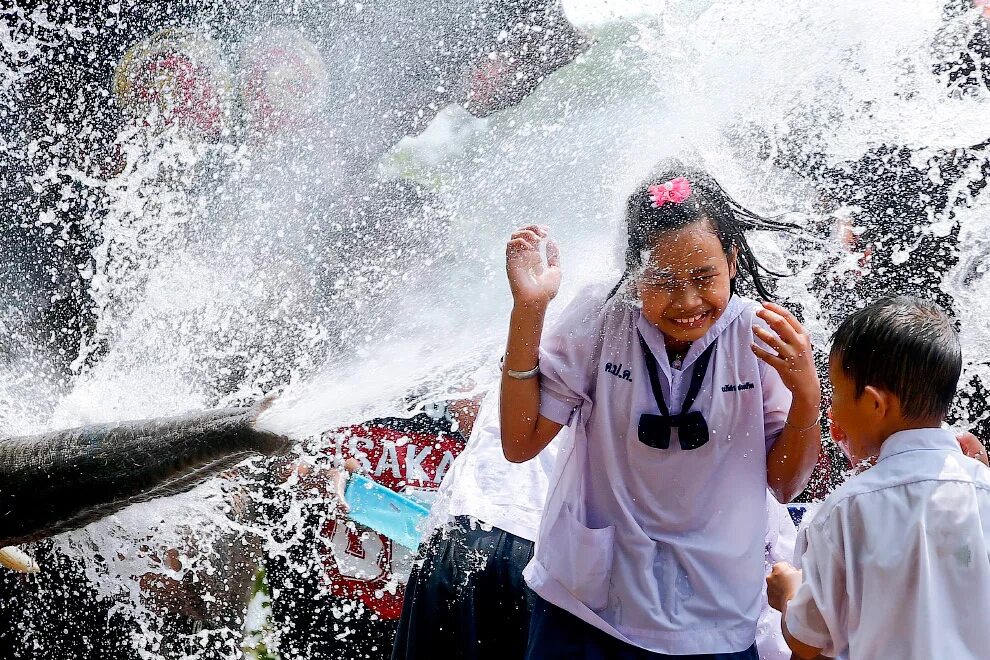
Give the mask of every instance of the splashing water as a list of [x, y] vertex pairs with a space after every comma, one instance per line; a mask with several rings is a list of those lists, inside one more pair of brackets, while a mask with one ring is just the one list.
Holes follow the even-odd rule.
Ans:
[[[5, 192], [2, 330], [7, 340], [0, 363], [3, 431], [19, 433], [104, 420], [157, 416], [284, 392], [260, 423], [304, 441], [376, 417], [409, 416], [428, 402], [475, 394], [486, 387], [504, 337], [510, 302], [503, 269], [504, 240], [514, 226], [547, 223], [561, 245], [565, 281], [555, 311], [586, 282], [620, 276], [623, 198], [658, 159], [671, 154], [699, 162], [746, 206], [800, 223], [806, 236], [758, 236], [754, 242], [767, 263], [794, 274], [778, 282], [777, 295], [801, 313], [820, 348], [843, 312], [886, 290], [922, 291], [950, 305], [960, 325], [966, 364], [957, 418], [990, 438], [983, 384], [990, 382], [990, 326], [980, 307], [989, 294], [990, 202], [987, 197], [988, 25], [969, 1], [947, 2], [775, 1], [631, 3], [624, 16], [594, 23], [602, 8], [589, 0], [564, 5], [595, 37], [592, 49], [542, 82], [522, 103], [481, 120], [447, 104], [467, 65], [436, 43], [462, 34], [454, 26], [440, 36], [422, 3], [204, 3], [173, 12], [118, 3], [90, 12], [53, 8], [0, 10], [0, 176]], [[195, 615], [213, 628], [175, 632], [149, 593], [174, 604], [195, 590], [219, 611], [253, 574], [262, 550], [294, 560], [292, 545], [326, 501], [290, 480], [274, 489], [257, 486], [270, 468], [256, 461], [235, 477], [168, 500], [147, 503], [46, 544], [40, 555], [53, 568], [29, 589], [5, 580], [4, 625], [23, 657], [118, 645], [155, 657], [239, 657], [243, 620], [212, 611]], [[109, 75], [133, 45], [167, 27], [210, 57], [156, 60], [162, 83], [131, 102], [115, 98]], [[105, 621], [59, 629], [46, 612], [67, 602], [103, 598], [102, 614], [136, 632], [111, 641], [86, 638]], [[170, 114], [162, 90], [199, 95], [189, 114]], [[257, 511], [288, 499], [275, 531]], [[357, 613], [337, 612], [342, 636]], [[446, 67], [453, 73], [439, 83], [428, 73]], [[819, 476], [817, 494], [837, 469]]]

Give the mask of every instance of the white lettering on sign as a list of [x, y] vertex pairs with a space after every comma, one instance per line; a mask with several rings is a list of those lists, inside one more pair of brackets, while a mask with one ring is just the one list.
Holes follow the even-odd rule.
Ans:
[[361, 466], [362, 470], [366, 473], [371, 472], [372, 467], [366, 453], [374, 448], [374, 441], [369, 438], [353, 436], [349, 438], [348, 445], [351, 456], [357, 459]]
[[370, 530], [354, 530], [341, 520], [334, 524], [330, 539], [330, 549], [340, 575], [346, 578], [365, 581], [373, 581], [383, 577], [388, 567], [382, 565], [385, 551], [385, 546], [380, 535]]
[[443, 456], [437, 468], [434, 483], [439, 485], [447, 471], [450, 467], [454, 460], [453, 454], [449, 451], [445, 451]]
[[[406, 482], [439, 485], [456, 458], [451, 451], [445, 450], [432, 478], [429, 469], [424, 463], [440, 445], [434, 444], [418, 447], [406, 438], [404, 442], [383, 441], [381, 453], [374, 465], [368, 455], [376, 448], [376, 440], [372, 438], [352, 435], [333, 446], [333, 454], [339, 462], [344, 444], [346, 441], [347, 455], [354, 458], [359, 462], [361, 471], [376, 478], [387, 471], [396, 479]], [[404, 462], [400, 461], [399, 447], [405, 447]]]
[[415, 445], [408, 445], [406, 448], [406, 482], [414, 481], [423, 482], [430, 480], [421, 462], [432, 452], [432, 446], [425, 447], [421, 452], [417, 452]]
[[394, 478], [398, 479], [402, 479], [401, 468], [394, 442], [387, 442], [384, 447], [382, 454], [373, 474], [376, 476], [380, 476], [384, 473], [385, 469], [390, 469]]

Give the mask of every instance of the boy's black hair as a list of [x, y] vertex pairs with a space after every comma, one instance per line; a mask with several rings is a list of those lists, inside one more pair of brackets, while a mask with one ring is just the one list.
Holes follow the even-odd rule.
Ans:
[[851, 314], [833, 334], [830, 358], [855, 382], [857, 399], [868, 386], [878, 387], [898, 397], [904, 417], [908, 419], [944, 419], [955, 394], [962, 367], [961, 346], [952, 322], [943, 310], [934, 303], [911, 296], [901, 296], [881, 300]]
[[[770, 300], [772, 296], [764, 283], [761, 273], [777, 276], [782, 276], [766, 268], [760, 263], [748, 243], [744, 233], [748, 230], [796, 231], [798, 226], [762, 217], [740, 205], [707, 173], [697, 168], [686, 166], [677, 160], [668, 160], [661, 163], [627, 200], [626, 211], [627, 243], [623, 281], [642, 264], [642, 251], [655, 245], [660, 235], [701, 221], [708, 222], [718, 238], [727, 257], [737, 250], [737, 272], [746, 272], [759, 296]], [[649, 190], [651, 186], [665, 183], [679, 177], [687, 178], [691, 186], [691, 195], [681, 203], [668, 202], [659, 207], [653, 205], [654, 199]], [[733, 277], [732, 292], [737, 287]]]

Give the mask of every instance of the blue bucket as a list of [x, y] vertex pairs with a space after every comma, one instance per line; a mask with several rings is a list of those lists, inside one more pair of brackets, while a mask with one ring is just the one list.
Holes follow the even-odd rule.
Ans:
[[429, 516], [429, 509], [413, 500], [376, 483], [366, 477], [356, 474], [351, 476], [345, 493], [345, 497], [350, 508], [349, 518], [360, 524], [368, 527], [386, 536], [409, 549], [416, 550], [421, 542], [422, 533], [418, 526]]

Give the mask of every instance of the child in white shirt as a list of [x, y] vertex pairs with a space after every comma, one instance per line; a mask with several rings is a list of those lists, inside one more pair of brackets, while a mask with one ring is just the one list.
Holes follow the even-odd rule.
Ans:
[[990, 469], [963, 453], [953, 431], [942, 426], [961, 372], [961, 347], [951, 322], [936, 305], [910, 297], [883, 300], [849, 316], [834, 335], [829, 370], [833, 391], [831, 414], [835, 430], [854, 464], [870, 466], [834, 491], [817, 511], [806, 531], [806, 548], [801, 557], [802, 572], [787, 564], [778, 564], [767, 582], [771, 605], [784, 612], [784, 637], [799, 659], [846, 654], [854, 660], [951, 658], [955, 660], [986, 658], [990, 648], [990, 630], [985, 615], [990, 609]]

